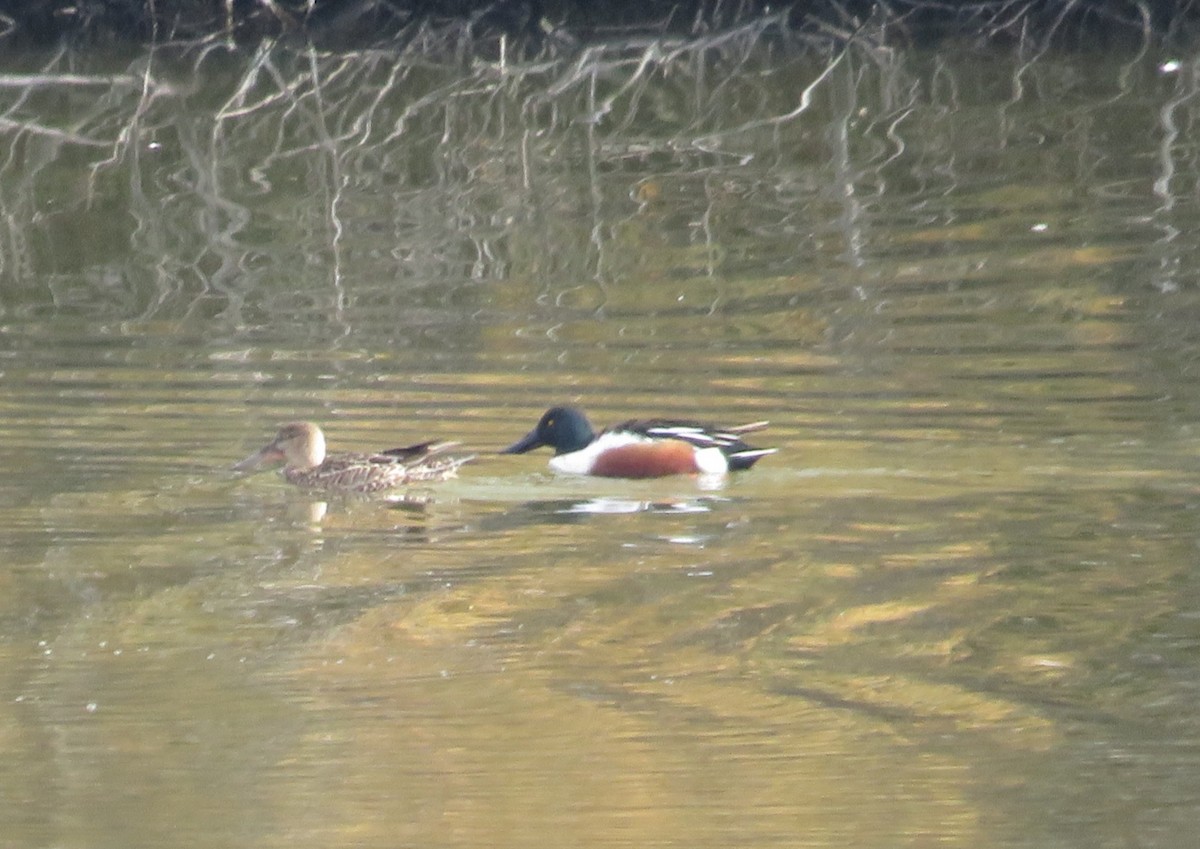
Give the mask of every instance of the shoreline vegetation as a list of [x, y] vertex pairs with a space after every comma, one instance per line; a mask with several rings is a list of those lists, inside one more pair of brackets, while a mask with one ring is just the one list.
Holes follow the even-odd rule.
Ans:
[[655, 37], [706, 37], [757, 22], [770, 22], [789, 34], [826, 42], [844, 42], [864, 36], [876, 44], [898, 45], [952, 40], [984, 43], [1029, 42], [1084, 48], [1150, 41], [1191, 43], [1200, 19], [1200, 0], [847, 0], [800, 0], [775, 4], [764, 0], [499, 0], [0, 0], [0, 45], [31, 46], [61, 43], [82, 47], [119, 43], [159, 44], [220, 39], [248, 45], [266, 39], [290, 38], [336, 50], [419, 43], [437, 51], [530, 56], [569, 53], [584, 46]]

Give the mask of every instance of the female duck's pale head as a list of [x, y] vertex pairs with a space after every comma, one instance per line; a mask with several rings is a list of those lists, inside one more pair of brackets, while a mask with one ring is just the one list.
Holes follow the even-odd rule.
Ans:
[[282, 461], [287, 469], [300, 470], [308, 470], [321, 465], [326, 456], [326, 445], [323, 433], [319, 427], [309, 422], [293, 422], [283, 426], [270, 443], [234, 466], [234, 470], [248, 470], [256, 468], [265, 463], [276, 463]]

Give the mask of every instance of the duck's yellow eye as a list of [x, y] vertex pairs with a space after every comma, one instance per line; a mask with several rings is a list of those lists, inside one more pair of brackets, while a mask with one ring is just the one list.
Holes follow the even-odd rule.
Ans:
[[546, 425], [548, 427], [553, 427], [555, 424], [555, 419], [552, 418], [547, 420]]

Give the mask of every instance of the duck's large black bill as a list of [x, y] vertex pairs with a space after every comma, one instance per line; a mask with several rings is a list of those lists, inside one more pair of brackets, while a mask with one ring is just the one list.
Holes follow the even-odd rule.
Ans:
[[520, 440], [500, 452], [502, 454], [519, 454], [524, 453], [542, 446], [546, 444], [539, 437], [538, 431], [536, 428]]

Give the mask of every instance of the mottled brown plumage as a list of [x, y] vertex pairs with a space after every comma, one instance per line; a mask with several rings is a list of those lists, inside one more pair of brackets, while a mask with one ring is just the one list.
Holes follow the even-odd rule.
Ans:
[[351, 453], [326, 454], [325, 439], [320, 427], [308, 422], [295, 422], [283, 426], [270, 443], [233, 467], [238, 470], [254, 469], [265, 463], [284, 462], [282, 475], [287, 481], [305, 488], [335, 492], [376, 493], [419, 482], [443, 480], [456, 475], [458, 467], [470, 460], [471, 456], [444, 456], [444, 452], [460, 443], [431, 441], [371, 454]]

